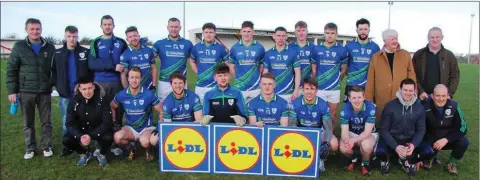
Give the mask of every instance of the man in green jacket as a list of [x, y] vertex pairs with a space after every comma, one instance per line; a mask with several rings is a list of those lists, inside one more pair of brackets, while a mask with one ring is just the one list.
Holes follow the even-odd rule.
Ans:
[[37, 106], [40, 116], [42, 133], [41, 138], [41, 142], [44, 156], [47, 157], [53, 156], [51, 138], [52, 134], [51, 117], [51, 94], [52, 90], [51, 69], [52, 62], [55, 49], [54, 45], [46, 42], [46, 40], [41, 37], [42, 27], [41, 23], [38, 19], [28, 18], [25, 24], [25, 29], [28, 35], [25, 39], [17, 42], [14, 46], [8, 60], [6, 76], [6, 81], [8, 92], [8, 98], [11, 103], [15, 103], [18, 99], [22, 108], [24, 123], [24, 132], [26, 147], [26, 152], [23, 159], [29, 159], [33, 158], [36, 148], [35, 128], [34, 124], [35, 114], [35, 106]]

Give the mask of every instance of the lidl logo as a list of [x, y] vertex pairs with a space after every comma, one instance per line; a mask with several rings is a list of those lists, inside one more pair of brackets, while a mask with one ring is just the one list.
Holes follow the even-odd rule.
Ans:
[[190, 169], [195, 168], [201, 164], [206, 158], [208, 152], [207, 144], [205, 138], [196, 130], [192, 128], [186, 127], [182, 127], [173, 130], [167, 135], [164, 141], [164, 154], [169, 162], [174, 166], [180, 169]]
[[261, 152], [260, 145], [257, 139], [249, 132], [245, 130], [239, 129], [234, 129], [224, 133], [220, 138], [217, 145], [216, 150], [218, 158], [223, 165], [229, 169], [235, 171], [244, 171], [248, 170], [257, 164], [261, 156]]
[[316, 154], [314, 150], [314, 146], [312, 142], [305, 136], [299, 133], [295, 132], [287, 132], [277, 137], [273, 142], [269, 153], [273, 163], [278, 169], [285, 173], [292, 174], [299, 174], [305, 171], [311, 166], [315, 159]]

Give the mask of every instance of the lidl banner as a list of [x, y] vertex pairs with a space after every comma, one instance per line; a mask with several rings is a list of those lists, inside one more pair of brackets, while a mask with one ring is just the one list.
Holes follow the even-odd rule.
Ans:
[[189, 172], [210, 173], [256, 175], [302, 177], [307, 177], [314, 178], [318, 177], [318, 150], [321, 138], [321, 130], [299, 128], [269, 127], [259, 128], [255, 126], [247, 125], [243, 127], [238, 127], [231, 124], [222, 124], [212, 123], [203, 127], [197, 123], [179, 123], [169, 122], [167, 123], [159, 123], [158, 127], [159, 133], [159, 145], [160, 163], [159, 168], [161, 172]]
[[284, 176], [307, 177], [314, 178], [318, 177], [318, 160], [317, 149], [319, 148], [320, 130], [310, 129], [290, 128], [266, 127], [267, 137], [267, 145], [268, 151], [266, 173], [267, 176]]
[[210, 126], [201, 126], [200, 124], [188, 123], [159, 123], [158, 127], [161, 137], [159, 138], [160, 170], [162, 172], [188, 172], [209, 173], [211, 172], [210, 157]]
[[214, 173], [235, 174], [264, 175], [264, 151], [264, 129], [251, 126], [245, 126], [240, 128], [236, 126], [227, 124], [213, 124], [213, 141], [214, 143], [212, 147], [213, 157]]

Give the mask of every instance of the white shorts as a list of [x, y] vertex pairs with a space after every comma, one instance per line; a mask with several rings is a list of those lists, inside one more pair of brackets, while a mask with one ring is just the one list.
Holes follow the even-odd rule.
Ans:
[[285, 94], [283, 95], [277, 95], [279, 96], [285, 100], [287, 101], [289, 109], [290, 108], [291, 108], [292, 103], [291, 98], [292, 94]]
[[135, 137], [135, 141], [138, 141], [139, 137], [147, 130], [151, 129], [152, 131], [156, 129], [156, 127], [152, 126], [144, 128], [141, 132], [137, 132], [135, 129], [130, 126], [126, 125], [134, 135]]
[[196, 86], [195, 89], [195, 93], [199, 96], [201, 104], [203, 105], [204, 95], [205, 97], [206, 92], [207, 92], [214, 88], [215, 87], [200, 87]]
[[324, 101], [332, 103], [339, 103], [340, 101], [340, 90], [332, 90], [330, 91], [318, 90], [316, 95], [322, 98]]
[[260, 95], [260, 89], [255, 89], [257, 90], [246, 91], [242, 91], [242, 94], [244, 98], [245, 102], [246, 103], [247, 103], [251, 100], [259, 95]]
[[158, 81], [157, 86], [157, 95], [159, 98], [161, 102], [163, 102], [169, 94], [173, 91], [170, 83], [168, 82]]
[[[350, 131], [349, 132], [349, 136], [350, 138], [354, 138], [360, 135], [354, 133]], [[378, 141], [379, 137], [378, 133], [371, 133], [372, 135], [375, 139], [375, 141]]]

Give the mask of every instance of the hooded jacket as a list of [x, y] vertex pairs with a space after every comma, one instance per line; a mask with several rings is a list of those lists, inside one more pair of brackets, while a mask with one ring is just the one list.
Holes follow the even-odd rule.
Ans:
[[405, 102], [402, 97], [399, 90], [396, 94], [397, 98], [391, 101], [386, 104], [382, 114], [380, 123], [379, 132], [381, 138], [387, 143], [390, 148], [395, 149], [400, 143], [411, 142], [416, 148], [420, 143], [424, 136], [426, 131], [425, 122], [425, 110], [420, 102], [417, 98], [417, 94], [414, 94], [411, 101]]
[[73, 98], [69, 103], [67, 111], [67, 115], [66, 126], [68, 131], [75, 139], [79, 139], [83, 135], [88, 134], [91, 138], [95, 136], [100, 137], [105, 133], [111, 131], [112, 127], [112, 119], [111, 112], [108, 100], [105, 99], [105, 92], [102, 86], [94, 82], [95, 86], [94, 94], [92, 98], [88, 100], [83, 97], [79, 91], [77, 85]]

